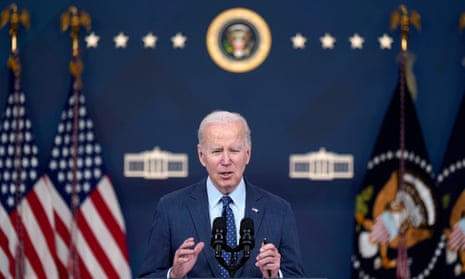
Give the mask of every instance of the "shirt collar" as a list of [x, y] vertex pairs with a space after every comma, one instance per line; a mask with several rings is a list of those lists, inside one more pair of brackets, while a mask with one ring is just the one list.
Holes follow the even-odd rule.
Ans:
[[[220, 202], [221, 207], [222, 205], [220, 201], [223, 196], [223, 194], [214, 186], [212, 181], [211, 180], [209, 176], [207, 179], [206, 187], [207, 185], [207, 191], [209, 206], [210, 209], [217, 207], [219, 202]], [[233, 192], [229, 194], [229, 195], [234, 202], [234, 205], [240, 208], [241, 206], [239, 205], [244, 205], [245, 203], [245, 183], [243, 178], [242, 177], [239, 183], [239, 184]]]

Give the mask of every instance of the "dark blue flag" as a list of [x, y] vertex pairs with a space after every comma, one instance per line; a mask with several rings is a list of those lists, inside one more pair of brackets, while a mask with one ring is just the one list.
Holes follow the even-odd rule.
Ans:
[[430, 163], [419, 122], [410, 92], [406, 82], [406, 59], [412, 59], [404, 52], [400, 58], [399, 80], [385, 116], [370, 160], [368, 164], [366, 174], [356, 199], [355, 214], [354, 252], [352, 258], [352, 278], [435, 278], [436, 267], [438, 258], [441, 253], [439, 227], [440, 219], [438, 213], [436, 188]]
[[438, 176], [438, 182], [439, 192], [442, 203], [442, 215], [444, 222], [444, 234], [446, 238], [445, 261], [443, 274], [442, 278], [465, 278], [465, 189], [464, 185], [465, 181], [465, 97], [463, 97], [461, 105], [455, 121], [444, 158], [441, 170]]

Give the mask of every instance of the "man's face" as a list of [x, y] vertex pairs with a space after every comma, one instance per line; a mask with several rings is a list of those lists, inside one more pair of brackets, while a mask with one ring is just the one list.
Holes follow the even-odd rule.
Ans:
[[226, 124], [211, 124], [205, 127], [204, 134], [204, 142], [202, 147], [198, 145], [198, 154], [200, 162], [206, 169], [213, 183], [220, 192], [224, 194], [229, 194], [236, 188], [240, 181], [247, 165], [250, 159], [251, 148], [246, 145], [245, 134], [244, 128], [241, 122], [237, 122]]

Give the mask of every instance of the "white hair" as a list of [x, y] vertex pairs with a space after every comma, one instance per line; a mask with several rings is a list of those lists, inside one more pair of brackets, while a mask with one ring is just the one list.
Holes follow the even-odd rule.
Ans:
[[249, 148], [251, 145], [251, 133], [250, 129], [246, 120], [243, 116], [238, 113], [221, 110], [217, 110], [210, 113], [204, 117], [199, 126], [198, 133], [198, 142], [200, 146], [203, 146], [204, 140], [204, 133], [205, 127], [211, 124], [227, 124], [237, 122], [241, 122], [243, 125], [245, 133], [245, 138], [246, 144]]

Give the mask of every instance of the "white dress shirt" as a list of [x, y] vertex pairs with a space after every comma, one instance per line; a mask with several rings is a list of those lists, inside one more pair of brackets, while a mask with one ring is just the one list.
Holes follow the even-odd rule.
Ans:
[[[233, 203], [229, 204], [234, 214], [235, 220], [236, 232], [236, 236], [240, 235], [239, 228], [240, 230], [240, 221], [244, 218], [245, 206], [245, 183], [243, 179], [241, 179], [240, 183], [234, 191], [228, 195], [232, 199]], [[212, 228], [214, 219], [218, 217], [222, 216], [223, 206], [222, 200], [223, 195], [213, 184], [209, 176], [206, 183], [207, 191], [209, 206], [210, 224]], [[238, 239], [235, 240], [238, 241]]]

